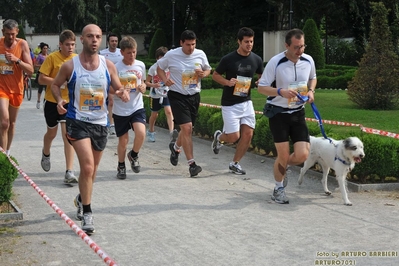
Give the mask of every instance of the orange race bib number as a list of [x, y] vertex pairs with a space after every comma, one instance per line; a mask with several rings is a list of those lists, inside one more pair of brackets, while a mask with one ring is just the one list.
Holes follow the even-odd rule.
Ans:
[[233, 95], [237, 96], [244, 97], [248, 96], [248, 93], [250, 89], [251, 83], [252, 78], [248, 77], [238, 76], [237, 77], [238, 82], [236, 83], [234, 88]]
[[104, 100], [104, 90], [101, 85], [89, 84], [82, 84], [80, 90], [80, 104], [79, 109], [82, 111], [95, 111], [100, 110], [103, 108]]
[[188, 90], [186, 89], [196, 88], [198, 83], [198, 74], [197, 76], [194, 70], [184, 70], [182, 74], [182, 85], [183, 89]]
[[124, 73], [119, 73], [119, 77], [120, 81], [123, 86], [125, 90], [127, 90], [131, 92], [135, 92], [137, 89], [138, 78], [137, 77], [133, 72], [126, 72]]
[[0, 54], [0, 74], [5, 75], [10, 75], [14, 74], [13, 65], [13, 64], [8, 62], [5, 56], [5, 54]]

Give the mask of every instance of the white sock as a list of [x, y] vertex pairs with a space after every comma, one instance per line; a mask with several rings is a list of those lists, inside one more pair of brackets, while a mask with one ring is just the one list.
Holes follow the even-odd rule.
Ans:
[[10, 150], [6, 150], [6, 155], [9, 156], [10, 156]]
[[276, 189], [277, 189], [281, 187], [285, 187], [283, 186], [283, 182], [284, 181], [280, 182], [275, 181], [275, 185], [276, 183], [275, 188]]

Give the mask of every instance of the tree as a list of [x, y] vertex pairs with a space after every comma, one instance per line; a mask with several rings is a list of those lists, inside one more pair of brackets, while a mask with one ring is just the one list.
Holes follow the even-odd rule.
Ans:
[[380, 2], [371, 4], [373, 10], [372, 15], [370, 37], [363, 56], [353, 79], [349, 83], [347, 92], [349, 99], [361, 108], [368, 109], [381, 109], [385, 110], [394, 109], [397, 105], [399, 97], [399, 60], [398, 55], [394, 52], [391, 34], [389, 29], [387, 16], [388, 11], [383, 3]]
[[316, 69], [323, 69], [325, 66], [325, 60], [323, 47], [317, 27], [315, 21], [312, 19], [308, 19], [305, 23], [303, 30], [305, 34], [305, 41], [307, 46], [306, 49], [306, 53], [312, 56], [315, 62]]
[[17, 39], [18, 38], [26, 40], [25, 32], [24, 31], [24, 27], [23, 29], [22, 25], [18, 25], [19, 31], [17, 35]]
[[156, 59], [155, 57], [155, 53], [156, 49], [162, 46], [166, 46], [167, 48], [167, 43], [165, 35], [162, 29], [157, 29], [151, 41], [148, 56], [149, 58], [153, 58]]

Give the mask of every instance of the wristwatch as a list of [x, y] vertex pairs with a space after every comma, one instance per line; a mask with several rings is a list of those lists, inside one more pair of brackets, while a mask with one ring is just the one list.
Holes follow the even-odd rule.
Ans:
[[20, 64], [21, 60], [22, 59], [19, 59], [14, 63], [19, 64]]

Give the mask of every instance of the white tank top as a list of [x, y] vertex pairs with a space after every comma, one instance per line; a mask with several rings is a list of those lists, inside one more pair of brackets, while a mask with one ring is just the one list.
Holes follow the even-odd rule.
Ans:
[[99, 66], [96, 70], [90, 71], [85, 69], [80, 62], [79, 56], [73, 57], [73, 71], [70, 79], [68, 82], [68, 88], [70, 100], [67, 112], [66, 117], [94, 124], [98, 124], [103, 126], [107, 126], [107, 100], [110, 83], [110, 76], [106, 65], [106, 61], [104, 56], [99, 55]]

